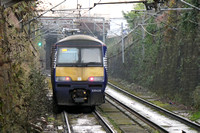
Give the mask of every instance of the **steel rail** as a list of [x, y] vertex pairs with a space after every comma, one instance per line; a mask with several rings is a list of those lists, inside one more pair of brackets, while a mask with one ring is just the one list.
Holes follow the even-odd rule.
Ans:
[[97, 118], [100, 122], [101, 125], [102, 123], [102, 125], [105, 129], [107, 133], [115, 133], [115, 132], [110, 126], [99, 113], [95, 110], [93, 113]]
[[126, 110], [130, 113], [137, 117], [144, 122], [153, 128], [161, 132], [162, 133], [168, 133], [168, 131], [162, 127], [155, 123], [151, 121], [139, 113], [135, 111], [129, 107], [118, 100], [110, 95], [106, 93], [106, 98], [107, 96], [106, 100], [111, 104], [114, 104], [110, 102], [109, 101], [107, 98], [109, 98], [115, 102], [120, 106]]
[[64, 110], [63, 115], [64, 113], [64, 120], [66, 124], [68, 133], [72, 133], [71, 130], [70, 125], [68, 119], [67, 114]]
[[130, 93], [124, 90], [123, 90], [115, 85], [109, 82], [108, 81], [108, 85], [109, 85], [124, 93], [132, 98], [133, 98], [138, 101], [142, 103], [155, 109], [164, 113], [168, 116], [187, 125], [190, 127], [191, 127], [197, 130], [198, 131], [200, 131], [200, 125], [183, 117], [176, 114], [165, 109], [151, 103], [145, 100]]

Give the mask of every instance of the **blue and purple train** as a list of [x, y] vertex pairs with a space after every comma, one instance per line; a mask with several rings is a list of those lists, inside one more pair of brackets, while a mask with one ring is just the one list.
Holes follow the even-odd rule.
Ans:
[[107, 83], [107, 55], [106, 57], [107, 48], [105, 44], [101, 41], [93, 37], [86, 35], [73, 35], [65, 38], [59, 41], [54, 45], [52, 49], [51, 60], [51, 78], [53, 89], [53, 99], [56, 110], [60, 105], [71, 106], [87, 106], [94, 107], [101, 104], [105, 102], [105, 90]]

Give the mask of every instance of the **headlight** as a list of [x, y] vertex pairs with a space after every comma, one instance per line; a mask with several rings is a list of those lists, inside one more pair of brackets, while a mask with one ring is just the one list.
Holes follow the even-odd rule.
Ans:
[[94, 77], [92, 76], [88, 78], [88, 81], [94, 82], [93, 81], [103, 82], [104, 81], [104, 77]]
[[56, 77], [56, 81], [72, 81], [70, 77], [68, 76], [64, 77]]

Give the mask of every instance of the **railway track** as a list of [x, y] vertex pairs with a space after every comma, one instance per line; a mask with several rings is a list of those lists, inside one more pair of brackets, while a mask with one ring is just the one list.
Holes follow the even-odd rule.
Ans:
[[81, 132], [79, 133], [86, 132], [93, 133], [97, 132], [102, 133], [115, 133], [115, 132], [111, 127], [97, 111], [95, 110], [94, 112], [87, 114], [69, 114], [66, 112], [65, 111], [63, 112], [64, 120], [66, 127], [65, 133], [72, 133], [77, 132], [75, 133]]
[[[180, 116], [177, 115], [165, 109], [159, 107], [151, 103], [132, 94], [126, 91], [125, 91], [118, 87], [110, 83], [109, 82], [109, 86], [111, 86], [116, 89], [117, 89], [117, 91], [110, 89], [112, 88], [107, 87], [106, 95], [117, 102], [120, 106], [123, 106], [127, 110], [135, 115], [140, 118], [148, 124], [155, 128], [161, 132], [166, 132], [181, 133], [179, 132], [186, 133], [184, 132], [191, 133], [199, 133], [200, 131], [200, 125]], [[118, 90], [119, 92], [120, 90], [121, 94], [119, 94]], [[128, 95], [128, 99], [127, 97]], [[116, 98], [117, 96], [117, 100]], [[145, 104], [145, 108], [144, 106]]]
[[106, 131], [108, 133], [115, 133], [115, 132], [111, 127], [104, 119], [98, 112], [98, 111], [95, 110], [93, 113], [99, 121]]
[[68, 133], [72, 133], [69, 122], [67, 113], [64, 111], [63, 114], [64, 118], [64, 122], [66, 126], [67, 130], [66, 128], [65, 133], [67, 132]]
[[123, 109], [127, 111], [131, 114], [135, 116], [150, 126], [156, 130], [157, 130], [164, 133], [168, 133], [169, 132], [162, 127], [155, 123], [154, 123], [150, 120], [136, 111], [135, 111], [128, 106], [120, 102], [115, 98], [108, 94], [106, 94], [106, 100], [111, 104], [117, 107], [118, 106], [122, 107]]

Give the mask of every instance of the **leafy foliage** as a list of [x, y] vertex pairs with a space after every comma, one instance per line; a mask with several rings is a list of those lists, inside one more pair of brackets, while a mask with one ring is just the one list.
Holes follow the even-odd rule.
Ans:
[[195, 113], [194, 113], [191, 118], [191, 120], [196, 120], [200, 119], [200, 111], [199, 111]]
[[[133, 42], [129, 43], [129, 45], [125, 51], [125, 61], [124, 65], [121, 61], [121, 54], [120, 52], [114, 56], [108, 55], [109, 60], [109, 64], [110, 76], [125, 79], [130, 82], [133, 82], [143, 86], [147, 87], [161, 96], [167, 99], [171, 99], [199, 109], [199, 89], [196, 89], [199, 84], [200, 80], [199, 68], [200, 64], [199, 60], [200, 36], [199, 27], [200, 16], [200, 12], [196, 10], [190, 11], [169, 11], [165, 13], [161, 14], [156, 17], [149, 16], [144, 18], [147, 20], [146, 25], [140, 26], [140, 25], [131, 33], [132, 35]], [[131, 27], [135, 27], [143, 22], [142, 21], [141, 15], [134, 12], [130, 12], [128, 13], [124, 13], [125, 18]], [[177, 4], [175, 0], [171, 0], [168, 4], [170, 8], [177, 7]], [[192, 4], [197, 6], [197, 1], [196, 0], [189, 2]], [[145, 32], [145, 36], [142, 40], [142, 32]], [[117, 50], [121, 51], [120, 46]], [[146, 18], [150, 17], [150, 20]], [[144, 55], [142, 54], [144, 49]], [[184, 7], [183, 5], [180, 6]]]
[[194, 105], [199, 111], [200, 107], [200, 86], [197, 86], [195, 90], [193, 91], [192, 95], [194, 103]]
[[[127, 13], [123, 12], [122, 12], [124, 16], [124, 17], [127, 21], [129, 24], [130, 28], [134, 28], [134, 27], [138, 21], [138, 20], [142, 14], [138, 14], [137, 11], [133, 12], [135, 11], [132, 11]], [[136, 5], [135, 10], [141, 10], [144, 9], [144, 5], [142, 4], [137, 4], [137, 7]]]

